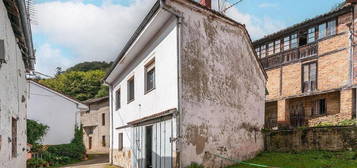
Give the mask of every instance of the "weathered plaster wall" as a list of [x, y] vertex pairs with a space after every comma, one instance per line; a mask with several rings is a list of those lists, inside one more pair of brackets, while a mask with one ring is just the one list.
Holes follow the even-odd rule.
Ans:
[[206, 167], [218, 167], [232, 163], [221, 160], [211, 154], [219, 154], [231, 158], [244, 160], [253, 157], [263, 149], [263, 137], [260, 131], [264, 124], [265, 79], [251, 48], [249, 40], [242, 27], [216, 16], [186, 1], [177, 0], [170, 4], [178, 11], [183, 14], [182, 32], [181, 67], [182, 90], [181, 91], [181, 132], [182, 136], [180, 157], [183, 168], [193, 162], [203, 163]]
[[[94, 103], [89, 105], [89, 107], [90, 111], [88, 113], [84, 112], [81, 112], [81, 123], [84, 129], [84, 135], [83, 140], [86, 147], [87, 153], [108, 153], [109, 151], [109, 142], [110, 138], [109, 133], [110, 122], [109, 118], [109, 104], [108, 99], [107, 101]], [[89, 149], [89, 137], [92, 137], [92, 144], [91, 149]], [[103, 146], [102, 141], [102, 137], [105, 136], [105, 146]], [[102, 119], [102, 114], [104, 114], [105, 120], [105, 122], [103, 126]], [[89, 134], [89, 130], [87, 129], [93, 129], [93, 134]]]
[[340, 151], [344, 150], [357, 149], [357, 140], [356, 142], [357, 134], [357, 128], [353, 126], [349, 127], [331, 127], [311, 128], [291, 130], [270, 131], [265, 133], [265, 146], [267, 151], [272, 151], [289, 152], [294, 151], [317, 150], [321, 150]]
[[[26, 115], [27, 93], [27, 86], [25, 78], [25, 68], [22, 59], [22, 55], [15, 38], [3, 1], [0, 1], [0, 39], [5, 40], [6, 63], [0, 65], [0, 141], [0, 168], [26, 168]], [[12, 135], [11, 132], [11, 124], [12, 118], [17, 118], [17, 156], [12, 156], [11, 140]]]

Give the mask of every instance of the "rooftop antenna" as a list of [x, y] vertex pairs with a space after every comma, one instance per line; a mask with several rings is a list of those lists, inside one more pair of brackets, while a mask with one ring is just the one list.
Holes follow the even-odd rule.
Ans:
[[27, 16], [30, 22], [30, 23], [35, 24], [37, 24], [35, 17], [36, 15], [36, 10], [34, 6], [35, 0], [25, 0], [26, 10]]
[[244, 0], [238, 0], [232, 3], [230, 2], [227, 1], [229, 0], [218, 0], [218, 11], [223, 14], [229, 9], [233, 7], [243, 1]]

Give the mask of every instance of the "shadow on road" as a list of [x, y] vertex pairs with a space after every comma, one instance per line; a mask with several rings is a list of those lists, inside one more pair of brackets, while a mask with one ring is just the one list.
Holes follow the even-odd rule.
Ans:
[[109, 161], [109, 154], [93, 154], [89, 155], [90, 160], [82, 161], [74, 164], [63, 166], [66, 167], [70, 167], [79, 166], [88, 165], [104, 163], [108, 163]]

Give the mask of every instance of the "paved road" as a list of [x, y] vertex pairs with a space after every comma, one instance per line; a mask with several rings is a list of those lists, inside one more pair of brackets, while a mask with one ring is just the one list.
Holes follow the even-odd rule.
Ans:
[[109, 161], [109, 155], [107, 154], [94, 154], [96, 155], [91, 155], [92, 157], [92, 159], [84, 161], [74, 164], [63, 167], [61, 168], [104, 168], [107, 164]]

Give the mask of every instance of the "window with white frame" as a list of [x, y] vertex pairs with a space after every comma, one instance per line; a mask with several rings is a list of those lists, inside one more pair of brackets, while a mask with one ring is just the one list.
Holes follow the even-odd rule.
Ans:
[[121, 105], [121, 94], [120, 87], [116, 92], [115, 99], [116, 97], [116, 102], [115, 100], [116, 106], [115, 105], [116, 109], [116, 110], [120, 109]]
[[130, 78], [127, 82], [127, 97], [128, 103], [129, 103], [135, 99], [135, 89], [134, 76]]
[[296, 33], [292, 35], [291, 36], [291, 48], [297, 48], [298, 47], [298, 43], [297, 34]]
[[311, 43], [315, 41], [316, 40], [316, 36], [315, 32], [316, 34], [315, 29], [316, 31], [315, 27], [313, 27], [309, 29], [308, 32], [308, 43]]
[[266, 45], [262, 45], [261, 48], [261, 58], [264, 58], [266, 55]]
[[326, 32], [327, 36], [331, 36], [336, 34], [336, 20], [331, 20], [333, 21], [329, 21], [327, 24], [327, 34]]
[[279, 53], [280, 51], [280, 40], [276, 40], [275, 43], [275, 50], [274, 48], [275, 52], [275, 53]]
[[149, 92], [155, 89], [155, 60], [153, 60], [149, 62], [145, 67], [145, 93]]
[[273, 55], [274, 53], [274, 42], [272, 42], [268, 44], [268, 55]]
[[290, 48], [290, 37], [288, 36], [289, 37], [285, 37], [284, 40], [284, 48], [283, 46], [284, 51], [291, 49]]

